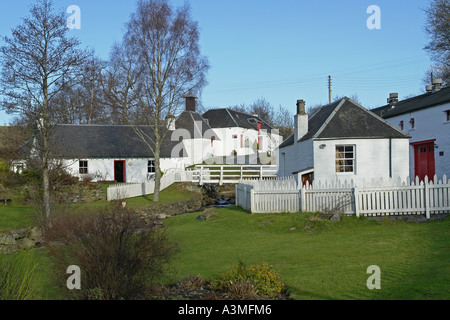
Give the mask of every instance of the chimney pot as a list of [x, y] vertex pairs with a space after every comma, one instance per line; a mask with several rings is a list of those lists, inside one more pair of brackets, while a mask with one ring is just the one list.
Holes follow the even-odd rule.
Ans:
[[387, 101], [391, 106], [395, 106], [395, 105], [398, 101], [398, 93], [390, 93], [388, 98]]
[[305, 101], [303, 100], [297, 100], [297, 114], [300, 115], [304, 115], [306, 114], [305, 107]]
[[186, 99], [185, 106], [186, 104], [186, 111], [191, 111], [195, 112], [196, 110], [196, 101], [197, 97], [191, 93], [188, 94], [183, 97]]

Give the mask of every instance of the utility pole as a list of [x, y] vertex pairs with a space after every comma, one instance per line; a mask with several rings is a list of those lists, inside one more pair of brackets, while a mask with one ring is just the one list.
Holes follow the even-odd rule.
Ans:
[[332, 92], [331, 87], [331, 77], [329, 74], [328, 79], [328, 85], [329, 101], [330, 105], [332, 101], [330, 100], [332, 100], [331, 95], [331, 90]]

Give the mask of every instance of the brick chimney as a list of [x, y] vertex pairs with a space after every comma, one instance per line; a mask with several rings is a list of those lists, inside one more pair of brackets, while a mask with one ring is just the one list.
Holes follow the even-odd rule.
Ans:
[[297, 113], [294, 117], [294, 136], [295, 142], [299, 141], [308, 131], [308, 115], [306, 114], [305, 107], [305, 101], [303, 100], [298, 100], [297, 103]]
[[197, 97], [191, 93], [188, 94], [183, 97], [186, 99], [185, 105], [186, 107], [186, 111], [191, 111], [195, 112], [196, 110], [196, 101]]

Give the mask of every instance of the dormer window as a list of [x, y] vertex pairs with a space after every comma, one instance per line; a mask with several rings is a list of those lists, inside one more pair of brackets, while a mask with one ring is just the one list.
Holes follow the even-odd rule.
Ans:
[[259, 121], [257, 119], [253, 118], [249, 118], [248, 121], [250, 124], [255, 124]]

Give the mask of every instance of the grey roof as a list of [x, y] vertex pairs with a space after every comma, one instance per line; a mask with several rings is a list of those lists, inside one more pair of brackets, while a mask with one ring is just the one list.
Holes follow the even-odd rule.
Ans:
[[407, 113], [439, 105], [450, 102], [450, 87], [445, 87], [438, 91], [433, 93], [427, 93], [403, 100], [396, 103], [393, 108], [390, 104], [381, 107], [370, 110], [374, 113], [384, 118], [388, 118]]
[[[329, 104], [322, 107], [308, 120], [308, 132], [299, 141], [303, 141], [311, 139], [329, 139], [362, 138], [408, 138], [410, 137], [381, 118], [350, 99], [346, 97]], [[282, 148], [294, 144], [294, 133], [279, 146]]]
[[261, 129], [266, 130], [270, 132], [273, 128], [256, 115], [249, 114], [226, 108], [221, 108], [219, 109], [212, 109], [205, 112], [202, 117], [208, 120], [209, 125], [213, 128], [225, 128], [238, 127], [257, 130], [257, 122], [261, 122]]
[[[137, 136], [132, 126], [108, 125], [57, 125], [52, 135], [52, 151], [54, 156], [67, 159], [88, 158], [152, 158], [153, 154], [151, 150], [144, 141]], [[171, 153], [173, 149], [180, 141], [170, 141], [170, 131], [161, 147], [160, 154], [161, 157], [171, 157]], [[151, 126], [138, 126], [139, 129], [154, 140], [154, 134]], [[155, 146], [148, 137], [147, 141], [153, 147]]]
[[[204, 136], [205, 132], [212, 129], [208, 123], [199, 113], [191, 111], [184, 111], [177, 117], [175, 125], [176, 129], [181, 128], [188, 130], [191, 137], [193, 138], [200, 137]], [[218, 140], [217, 138], [216, 136], [216, 140]]]

